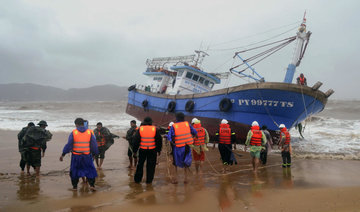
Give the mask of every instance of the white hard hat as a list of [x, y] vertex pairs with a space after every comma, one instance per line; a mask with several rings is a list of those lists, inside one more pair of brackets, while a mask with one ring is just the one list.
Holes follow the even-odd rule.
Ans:
[[221, 124], [228, 124], [228, 121], [225, 119], [224, 118], [221, 122]]
[[259, 126], [258, 122], [257, 121], [253, 121], [252, 124], [252, 126]]
[[280, 124], [279, 127], [280, 128], [285, 128], [285, 125], [284, 124]]
[[174, 123], [175, 122], [170, 122], [169, 124], [170, 128]]
[[193, 118], [191, 122], [192, 124], [196, 123], [198, 119], [197, 118]]

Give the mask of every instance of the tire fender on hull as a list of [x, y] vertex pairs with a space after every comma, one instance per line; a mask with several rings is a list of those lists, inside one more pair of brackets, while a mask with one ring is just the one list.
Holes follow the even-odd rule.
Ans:
[[136, 85], [132, 85], [128, 87], [128, 91], [131, 91], [135, 89], [136, 87]]
[[142, 102], [142, 105], [145, 109], [148, 105], [148, 102], [149, 101], [145, 100]]
[[194, 109], [195, 103], [194, 101], [190, 100], [186, 103], [185, 108], [185, 110], [188, 112], [190, 112]]
[[176, 102], [174, 101], [170, 101], [168, 105], [167, 110], [169, 112], [174, 112], [174, 111], [176, 107]]
[[232, 103], [230, 99], [228, 98], [224, 98], [220, 101], [219, 106], [220, 111], [226, 112], [231, 109], [232, 105]]

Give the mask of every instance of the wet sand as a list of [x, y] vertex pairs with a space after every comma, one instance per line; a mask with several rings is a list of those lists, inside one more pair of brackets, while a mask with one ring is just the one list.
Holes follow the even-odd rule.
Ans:
[[[21, 175], [19, 165], [20, 155], [17, 150], [17, 132], [11, 131], [0, 131], [1, 146], [0, 151], [0, 211], [137, 211], [155, 210], [160, 211], [274, 211], [355, 211], [360, 210], [360, 168], [360, 161], [342, 160], [310, 160], [294, 158], [292, 168], [281, 169], [281, 158], [279, 153], [270, 153], [268, 160], [268, 164], [260, 169], [256, 176], [252, 171], [250, 163], [249, 153], [237, 151], [238, 164], [231, 167], [229, 172], [225, 175], [220, 173], [222, 167], [217, 149], [207, 152], [208, 159], [204, 164], [204, 172], [202, 176], [195, 174], [195, 166], [191, 167], [191, 175], [189, 184], [183, 184], [183, 170], [179, 170], [179, 184], [175, 185], [170, 183], [172, 166], [168, 160], [166, 148], [161, 154], [152, 186], [133, 183], [134, 170], [128, 169], [127, 142], [122, 139], [117, 139], [112, 147], [107, 151], [103, 169], [98, 171], [99, 176], [96, 182], [97, 192], [91, 192], [87, 186], [79, 184], [79, 191], [70, 191], [71, 185], [68, 171], [70, 163], [70, 155], [66, 156], [62, 163], [58, 159], [66, 142], [69, 133], [53, 133], [53, 140], [48, 143], [48, 148], [42, 162], [41, 177]], [[122, 136], [124, 132], [113, 132]]]

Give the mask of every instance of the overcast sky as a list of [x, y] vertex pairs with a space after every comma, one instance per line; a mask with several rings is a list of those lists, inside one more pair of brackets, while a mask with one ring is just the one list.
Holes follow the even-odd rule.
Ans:
[[[232, 48], [245, 46], [252, 43], [273, 37], [272, 41], [293, 36], [306, 9], [307, 29], [313, 32], [306, 54], [295, 75], [304, 72], [310, 86], [319, 81], [324, 83], [320, 90], [335, 89], [334, 99], [360, 99], [359, 85], [360, 73], [358, 69], [359, 59], [358, 52], [360, 48], [360, 1], [306, 0], [302, 1], [282, 0], [243, 1], [239, 0], [191, 0], [171, 1], [167, 0], [131, 1], [109, 0], [105, 1], [91, 0], [3, 0], [0, 6], [0, 83], [33, 83], [64, 88], [77, 88], [103, 84], [111, 84], [126, 86], [143, 82], [145, 78], [142, 74], [146, 68], [146, 58], [187, 55], [193, 54], [195, 49], [208, 50], [209, 57], [205, 58], [202, 67], [208, 72], [227, 72], [232, 65], [239, 62], [232, 59], [235, 51], [242, 50]], [[258, 72], [265, 77], [265, 81], [283, 81], [287, 65], [290, 62], [295, 44], [293, 43], [255, 67]], [[231, 85], [240, 84], [246, 81], [235, 77], [230, 80]]]

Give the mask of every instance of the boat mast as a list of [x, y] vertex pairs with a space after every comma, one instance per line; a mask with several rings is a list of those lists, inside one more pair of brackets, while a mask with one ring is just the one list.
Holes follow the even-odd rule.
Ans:
[[296, 44], [292, 60], [290, 64], [288, 65], [287, 70], [284, 81], [286, 83], [292, 83], [293, 78], [296, 70], [296, 67], [299, 66], [299, 65], [304, 54], [311, 34], [311, 32], [306, 32], [306, 20], [305, 16], [306, 14], [306, 10], [303, 17], [303, 21], [298, 30], [296, 38]]

